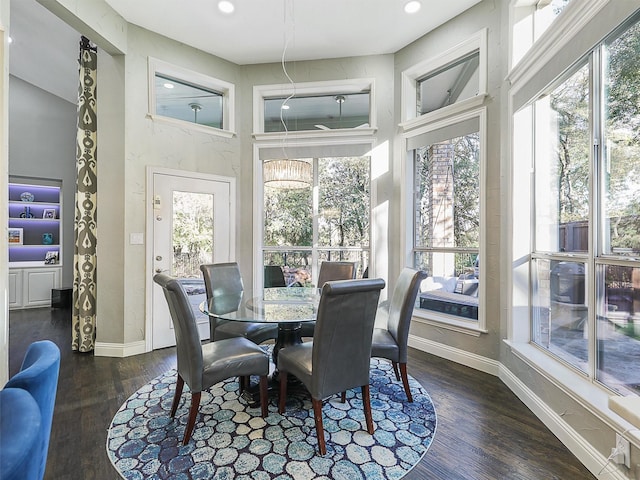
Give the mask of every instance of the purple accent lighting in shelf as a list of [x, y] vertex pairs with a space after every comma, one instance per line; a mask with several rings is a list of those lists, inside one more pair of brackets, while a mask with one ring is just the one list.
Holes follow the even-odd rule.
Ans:
[[25, 262], [42, 261], [44, 265], [45, 256], [48, 251], [59, 251], [59, 245], [39, 245], [37, 246], [30, 246], [29, 248], [19, 247], [9, 247], [9, 262]]

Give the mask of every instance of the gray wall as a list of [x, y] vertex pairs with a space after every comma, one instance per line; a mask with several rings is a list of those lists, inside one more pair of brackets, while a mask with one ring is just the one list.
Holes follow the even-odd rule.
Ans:
[[72, 286], [74, 197], [76, 172], [75, 167], [76, 143], [76, 105], [51, 94], [16, 77], [9, 76], [9, 174], [40, 179], [52, 179], [62, 182], [63, 208], [62, 220], [63, 236], [63, 248], [62, 259], [63, 265], [62, 286]]

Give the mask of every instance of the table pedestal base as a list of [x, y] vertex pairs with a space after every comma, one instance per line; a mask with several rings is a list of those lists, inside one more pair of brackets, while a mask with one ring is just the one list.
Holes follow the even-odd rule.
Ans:
[[[295, 323], [279, 323], [278, 336], [272, 352], [272, 358], [275, 368], [269, 378], [268, 387], [268, 397], [278, 397], [279, 387], [279, 373], [277, 367], [277, 362], [279, 351], [288, 346], [304, 343], [301, 336], [301, 322]], [[260, 405], [259, 389], [259, 384], [253, 384], [243, 391], [241, 397], [248, 403], [250, 407], [255, 407]], [[288, 375], [288, 384], [287, 389], [292, 391], [307, 390], [304, 386], [297, 378], [292, 375]]]

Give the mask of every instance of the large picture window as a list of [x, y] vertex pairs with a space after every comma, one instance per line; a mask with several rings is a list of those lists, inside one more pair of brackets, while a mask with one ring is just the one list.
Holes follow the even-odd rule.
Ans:
[[640, 376], [636, 367], [640, 351], [640, 200], [640, 72], [637, 67], [640, 57], [640, 15], [633, 19], [592, 50], [588, 56], [533, 103], [534, 125], [534, 213], [532, 281], [532, 341], [536, 345], [600, 384], [621, 394], [640, 393]]
[[[370, 158], [366, 156], [352, 157], [322, 157], [287, 160], [288, 167], [295, 161], [308, 165], [309, 183], [301, 183], [295, 188], [277, 181], [263, 183], [263, 258], [265, 286], [275, 286], [268, 283], [275, 276], [270, 273], [274, 267], [282, 270], [286, 285], [310, 286], [316, 284], [319, 266], [322, 261], [346, 261], [357, 262], [357, 277], [363, 276], [369, 264], [370, 239]], [[263, 179], [267, 180], [276, 177], [268, 170], [279, 166], [272, 163], [282, 161], [277, 159], [263, 162]], [[296, 165], [295, 172], [300, 173], [308, 169], [303, 165]]]
[[481, 182], [481, 149], [478, 117], [473, 117], [465, 122], [453, 123], [447, 128], [434, 130], [414, 139], [412, 143], [422, 143], [413, 150], [414, 166], [414, 267], [425, 270], [428, 274], [419, 297], [419, 308], [474, 322], [478, 321], [480, 266]]

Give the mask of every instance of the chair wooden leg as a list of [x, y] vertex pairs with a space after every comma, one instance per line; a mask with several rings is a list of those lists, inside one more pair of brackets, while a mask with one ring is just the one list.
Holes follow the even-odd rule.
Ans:
[[248, 376], [243, 376], [239, 377], [239, 394], [242, 394], [246, 389], [247, 391], [250, 385], [250, 377]]
[[267, 376], [260, 376], [260, 384], [259, 382], [260, 393], [261, 415], [264, 419], [268, 414], [268, 393]]
[[407, 364], [405, 363], [400, 363], [400, 370], [402, 378], [402, 380], [405, 392], [409, 402], [413, 402], [413, 400], [411, 392], [409, 386], [407, 371]]
[[174, 396], [171, 409], [170, 415], [172, 418], [175, 416], [182, 392], [183, 391], [184, 381], [182, 377], [178, 373], [177, 379]]
[[392, 362], [392, 366], [395, 374], [396, 380], [399, 381], [400, 379], [399, 373], [398, 370], [398, 366], [397, 362]]
[[201, 392], [192, 392], [192, 397], [190, 409], [189, 414], [189, 418], [186, 427], [183, 441], [183, 445], [187, 445], [190, 439], [192, 431], [194, 427], [199, 408], [200, 401], [201, 397]]
[[313, 408], [316, 431], [318, 440], [319, 452], [322, 457], [326, 454], [326, 448], [324, 434], [322, 415], [322, 400], [319, 400], [312, 398], [312, 402]]
[[346, 391], [343, 391], [341, 394], [341, 403], [345, 403], [346, 401]]
[[370, 389], [368, 384], [361, 387], [363, 401], [364, 411], [367, 429], [369, 434], [374, 434], [374, 428], [372, 418], [371, 406], [370, 401]]
[[287, 372], [281, 371], [279, 373], [279, 381], [280, 385], [279, 390], [279, 404], [278, 413], [283, 414], [285, 410], [286, 399], [287, 389]]

